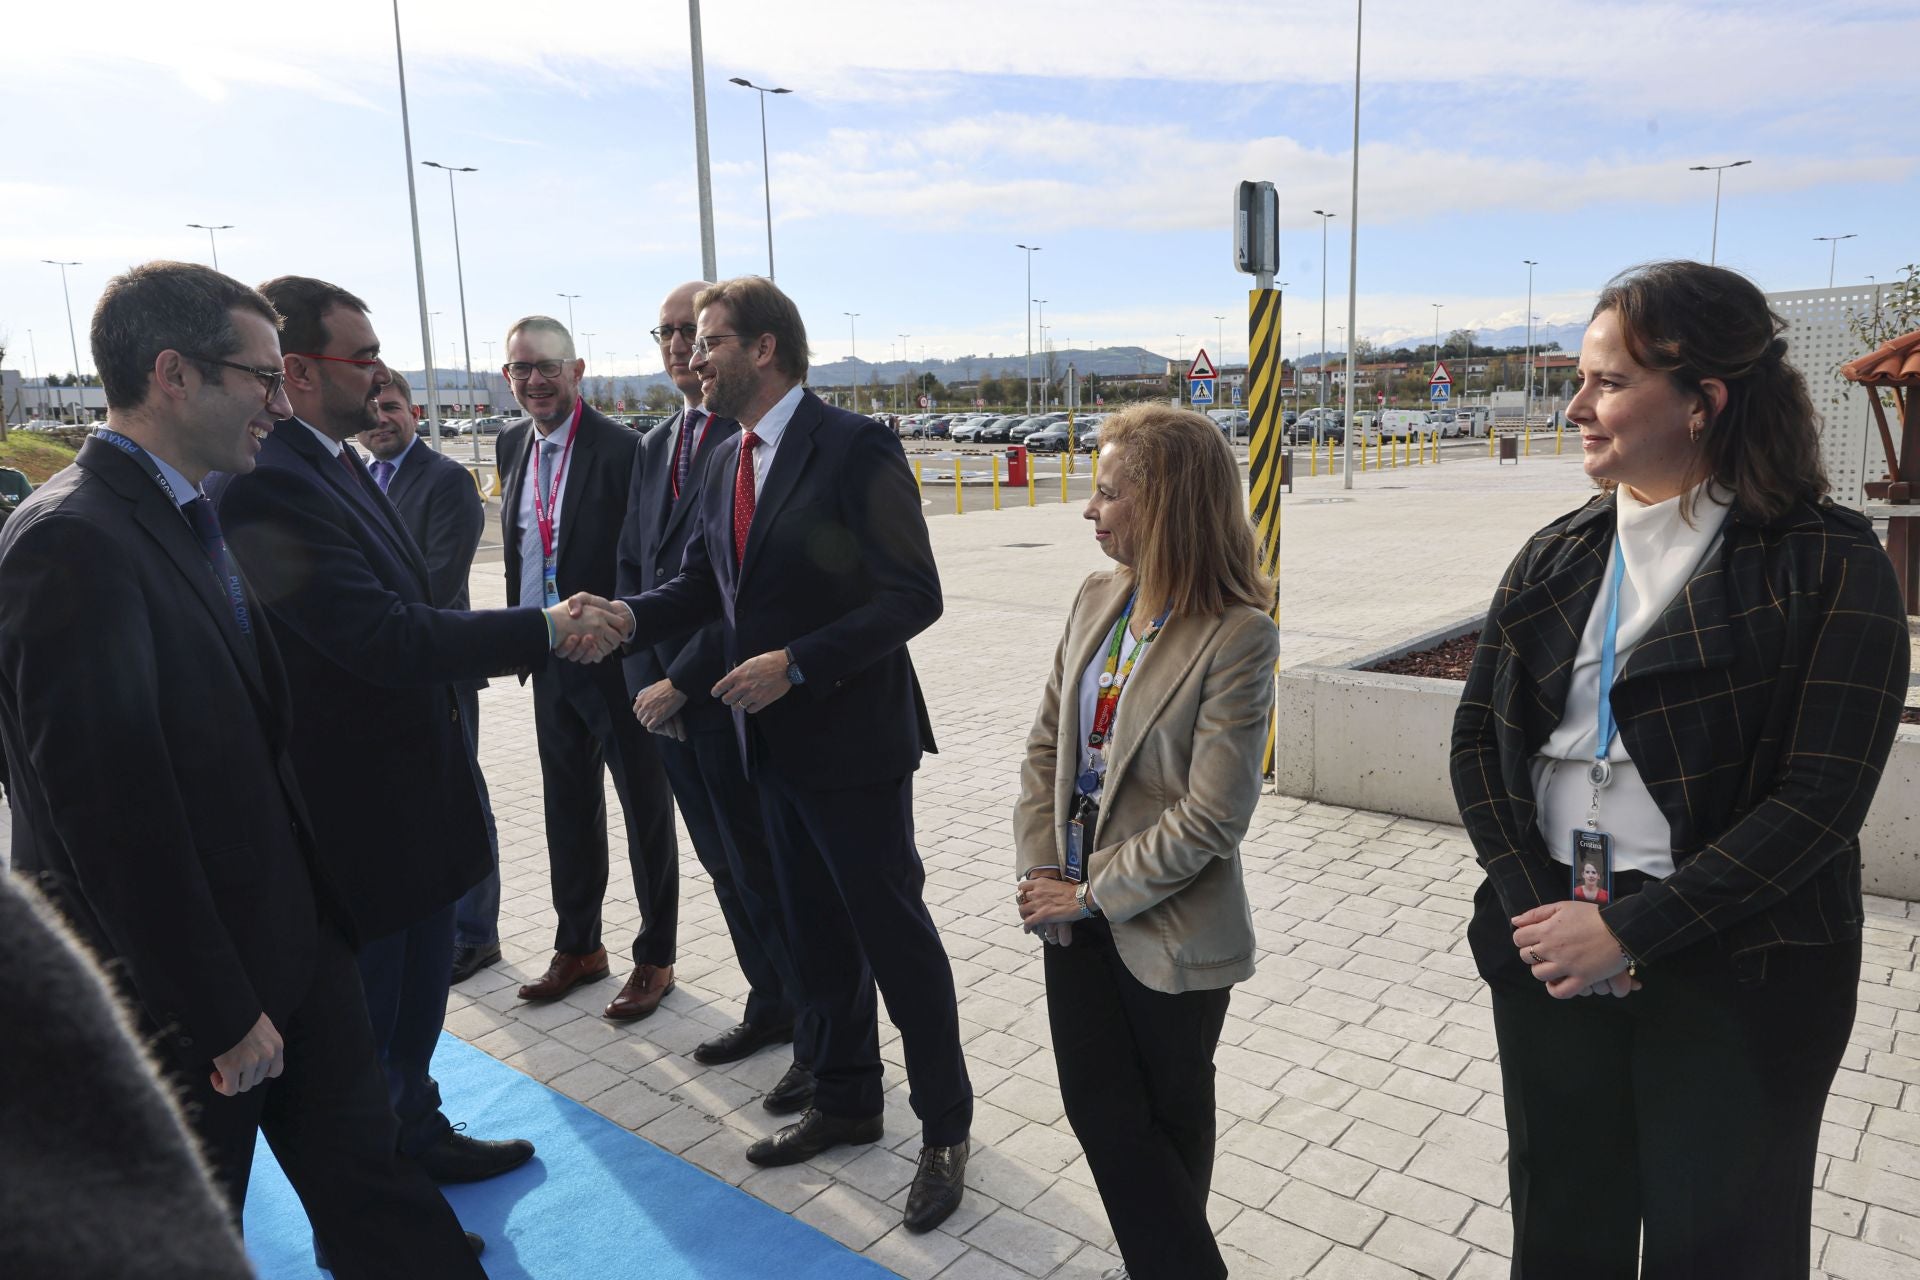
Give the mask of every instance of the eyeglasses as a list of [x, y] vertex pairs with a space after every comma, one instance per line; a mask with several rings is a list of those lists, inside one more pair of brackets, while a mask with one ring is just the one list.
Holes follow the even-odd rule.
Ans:
[[703, 357], [710, 355], [715, 344], [731, 339], [748, 340], [745, 335], [735, 334], [714, 334], [702, 339], [692, 342], [692, 352]]
[[657, 344], [667, 346], [676, 335], [692, 343], [697, 335], [697, 325], [689, 323], [677, 325], [661, 325], [649, 331]]
[[534, 362], [512, 362], [503, 366], [503, 373], [513, 381], [526, 381], [536, 369], [543, 378], [553, 379], [559, 376], [566, 362], [562, 360], [543, 360]]
[[183, 351], [179, 354], [195, 361], [247, 373], [261, 380], [265, 393], [265, 402], [270, 404], [280, 392], [285, 382], [285, 372], [278, 369], [260, 368]]

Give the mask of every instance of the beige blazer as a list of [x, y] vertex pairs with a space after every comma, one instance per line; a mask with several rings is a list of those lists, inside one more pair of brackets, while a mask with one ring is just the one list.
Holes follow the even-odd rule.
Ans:
[[[1141, 658], [1122, 697], [1111, 743], [1103, 807], [1087, 866], [1095, 904], [1110, 922], [1118, 954], [1134, 977], [1154, 990], [1171, 993], [1224, 987], [1252, 976], [1255, 938], [1239, 850], [1259, 793], [1279, 634], [1271, 618], [1252, 607], [1235, 605], [1218, 617], [1175, 617]], [[1116, 570], [1091, 575], [1076, 598], [1028, 744], [1013, 823], [1019, 875], [1042, 866], [1065, 866], [1065, 830], [1083, 741], [1078, 689], [1082, 674], [1110, 633], [1131, 592], [1131, 576]]]

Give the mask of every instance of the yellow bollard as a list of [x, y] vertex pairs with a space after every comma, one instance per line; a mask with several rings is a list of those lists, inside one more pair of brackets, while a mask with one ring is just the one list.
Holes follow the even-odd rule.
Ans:
[[1327, 472], [1330, 477], [1334, 474], [1334, 456], [1333, 441], [1330, 436], [1326, 441], [1327, 457]]
[[1061, 503], [1065, 503], [1069, 501], [1068, 490], [1068, 472], [1066, 455], [1062, 453], [1060, 461], [1060, 483]]
[[1564, 426], [1556, 427], [1556, 436], [1555, 455], [1559, 456], [1562, 451]]
[[1495, 449], [1497, 433], [1497, 428], [1490, 422], [1488, 426], [1488, 431], [1487, 435], [1488, 443], [1488, 456], [1490, 459], [1495, 457]]
[[1531, 425], [1529, 421], [1524, 427], [1524, 441], [1523, 454], [1530, 457], [1531, 437]]
[[1030, 454], [1027, 459], [1026, 475], [1029, 506], [1032, 507], [1036, 505], [1036, 493], [1035, 489], [1036, 471], [1033, 458]]
[[955, 514], [964, 514], [962, 474], [962, 463], [960, 458], [957, 454], [953, 460], [953, 478]]
[[992, 480], [992, 495], [993, 509], [997, 511], [1001, 509], [1000, 481], [998, 464], [999, 454], [989, 454]]
[[1094, 489], [1098, 489], [1099, 454], [1097, 448], [1090, 454], [1090, 484]]
[[922, 472], [922, 459], [916, 458], [913, 465], [917, 493], [924, 501], [924, 492]]

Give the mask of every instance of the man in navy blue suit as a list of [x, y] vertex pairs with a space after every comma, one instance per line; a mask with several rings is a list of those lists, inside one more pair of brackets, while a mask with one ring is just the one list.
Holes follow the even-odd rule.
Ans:
[[769, 280], [747, 276], [701, 291], [692, 361], [707, 408], [743, 429], [708, 463], [699, 497], [700, 528], [675, 579], [623, 602], [631, 617], [630, 644], [680, 635], [720, 618], [725, 675], [711, 690], [729, 710], [743, 762], [757, 786], [804, 1001], [820, 1020], [815, 1102], [801, 1120], [750, 1146], [748, 1159], [763, 1166], [796, 1163], [842, 1143], [870, 1143], [882, 1137], [882, 1071], [877, 1032], [876, 983], [901, 1034], [913, 1107], [922, 1124], [923, 1146], [904, 1215], [909, 1230], [926, 1231], [950, 1215], [962, 1198], [973, 1098], [961, 1046], [952, 969], [923, 897], [925, 872], [914, 842], [911, 780], [923, 752], [933, 747], [930, 723], [906, 644], [941, 615], [941, 591], [917, 491], [897, 438], [870, 419], [828, 407], [805, 389], [807, 338], [796, 306]]
[[[566, 609], [441, 610], [433, 607], [425, 562], [397, 513], [345, 441], [376, 423], [374, 404], [389, 376], [363, 302], [342, 288], [311, 278], [284, 275], [260, 288], [283, 317], [284, 377], [294, 416], [278, 424], [249, 475], [225, 477], [215, 497], [238, 561], [256, 584], [285, 651], [298, 729], [290, 749], [309, 801], [319, 852], [340, 884], [355, 938], [368, 1007], [400, 1126], [399, 1148], [444, 1183], [492, 1177], [530, 1159], [533, 1146], [523, 1140], [484, 1142], [452, 1129], [428, 1069], [445, 1014], [455, 901], [489, 871], [484, 825], [454, 682], [546, 663], [550, 648], [567, 640]], [[405, 786], [368, 785], [368, 778], [408, 780]]]
[[[469, 575], [485, 524], [485, 507], [470, 470], [434, 449], [418, 436], [411, 385], [400, 372], [389, 370], [389, 380], [376, 399], [377, 426], [359, 433], [360, 444], [374, 457], [367, 471], [398, 512], [425, 559], [431, 603], [437, 608], [467, 610], [470, 606]], [[452, 982], [458, 984], [501, 959], [497, 919], [500, 893], [497, 832], [486, 782], [477, 757], [479, 717], [478, 692], [487, 681], [459, 681], [454, 686], [473, 760], [492, 867], [491, 873], [456, 903]]]

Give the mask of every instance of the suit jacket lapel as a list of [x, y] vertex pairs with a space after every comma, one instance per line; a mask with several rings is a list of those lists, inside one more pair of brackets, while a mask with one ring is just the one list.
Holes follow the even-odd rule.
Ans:
[[756, 557], [768, 536], [766, 532], [779, 509], [791, 494], [798, 478], [813, 450], [812, 436], [819, 420], [819, 402], [808, 392], [803, 391], [800, 402], [782, 434], [769, 472], [755, 504], [753, 520], [749, 530], [745, 560], [741, 568], [741, 586], [754, 569]]
[[1141, 654], [1124, 690], [1109, 752], [1110, 761], [1105, 786], [1116, 789], [1175, 691], [1182, 685], [1221, 626], [1220, 616], [1171, 618], [1145, 654]]
[[429, 589], [424, 562], [397, 511], [354, 457], [344, 461], [328, 452], [310, 430], [296, 419], [277, 428], [287, 430], [286, 439], [295, 452], [305, 458], [321, 478], [341, 499], [361, 514], [363, 520], [388, 542], [391, 553], [412, 571], [423, 596]]
[[1636, 680], [1659, 674], [1710, 669], [1730, 665], [1734, 659], [1734, 646], [1727, 611], [1727, 584], [1721, 558], [1717, 555], [1699, 568], [1661, 614], [1654, 626], [1634, 649], [1617, 680]]
[[1114, 626], [1132, 591], [1130, 577], [1117, 573], [1101, 587], [1091, 588], [1076, 613], [1059, 692], [1056, 779], [1056, 812], [1071, 812], [1074, 783], [1080, 768], [1080, 754], [1084, 750], [1086, 727], [1080, 721], [1080, 684], [1086, 668], [1110, 638]]
[[[561, 457], [566, 459], [560, 510], [561, 519], [555, 546], [555, 563], [560, 563], [572, 541], [572, 533], [587, 510], [587, 501], [583, 494], [589, 482], [588, 477], [600, 458], [601, 421], [597, 412], [583, 404], [569, 457], [566, 451], [564, 434], [558, 437], [562, 446]], [[607, 422], [608, 429], [625, 430]]]
[[420, 483], [427, 468], [427, 463], [424, 455], [432, 452], [431, 447], [422, 440], [417, 438], [406, 453], [402, 455], [401, 464], [390, 481], [386, 494], [389, 501], [397, 510], [404, 496]]

